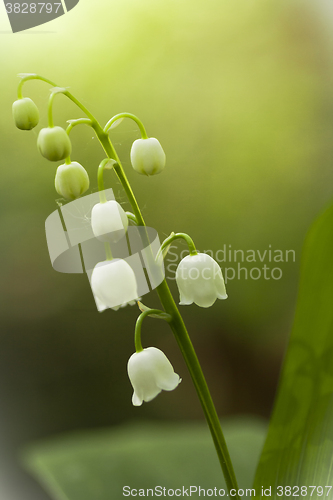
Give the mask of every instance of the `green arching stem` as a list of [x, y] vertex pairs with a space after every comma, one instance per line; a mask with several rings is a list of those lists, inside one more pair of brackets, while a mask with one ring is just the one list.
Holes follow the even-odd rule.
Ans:
[[131, 119], [136, 122], [136, 123], [139, 127], [142, 139], [148, 139], [148, 137], [145, 128], [143, 124], [139, 118], [133, 114], [124, 112], [126, 113], [120, 113], [111, 118], [107, 123], [104, 128], [104, 132], [108, 132], [112, 125], [118, 120], [122, 118], [127, 118]]
[[186, 242], [188, 246], [190, 255], [193, 256], [197, 255], [197, 251], [193, 241], [190, 236], [185, 233], [174, 233], [164, 240], [156, 256], [156, 260], [157, 262], [160, 255], [166, 247], [170, 245], [174, 240], [179, 239], [184, 239]]
[[97, 176], [99, 195], [100, 199], [100, 203], [106, 203], [107, 201], [105, 193], [104, 182], [104, 176], [103, 178], [104, 170], [105, 168], [110, 169], [110, 165], [113, 165], [111, 160], [109, 159], [111, 158], [109, 158], [103, 159], [98, 168], [98, 172]]
[[134, 341], [135, 339], [135, 347], [136, 353], [142, 352], [143, 350], [141, 339], [141, 334], [142, 316], [143, 312], [138, 318], [136, 323], [135, 330]]
[[[158, 295], [165, 311], [171, 318], [169, 323], [178, 344], [180, 348], [194, 384], [208, 424], [225, 479], [228, 490], [234, 489], [236, 493], [233, 497], [240, 500], [237, 482], [228, 450], [221, 427], [217, 413], [215, 408], [204, 376], [198, 359], [182, 318], [173, 298], [165, 278], [160, 285], [156, 288]], [[144, 220], [133, 192], [123, 169], [120, 161], [107, 133], [102, 129], [100, 125], [91, 113], [70, 92], [66, 91], [62, 93], [73, 101], [90, 119], [93, 127], [100, 142], [108, 157], [116, 161], [114, 165], [114, 169], [125, 191], [139, 226], [145, 226]], [[38, 75], [30, 75], [23, 78], [19, 85], [18, 96], [22, 95], [22, 87], [24, 82], [33, 79], [38, 79], [56, 87], [55, 83]]]
[[[80, 118], [82, 119], [72, 120], [70, 123], [67, 127], [66, 130], [67, 135], [68, 135], [69, 137], [70, 133], [74, 127], [81, 124], [85, 124], [92, 127], [92, 123], [90, 119], [84, 118]], [[71, 163], [71, 159], [69, 155], [65, 160], [65, 163], [69, 165]]]
[[104, 242], [105, 251], [106, 255], [106, 260], [111, 260], [109, 261], [113, 260], [113, 258], [110, 245], [109, 242]]
[[53, 128], [54, 127], [53, 116], [53, 104], [54, 98], [56, 94], [52, 92], [49, 98], [48, 105], [48, 126], [49, 128]]
[[116, 162], [113, 166], [118, 178], [120, 181], [131, 205], [138, 225], [145, 227], [145, 223], [139, 207], [134, 194], [126, 176], [119, 158], [112, 144], [108, 135], [101, 129], [99, 130], [98, 124], [94, 129], [99, 140], [104, 150], [110, 159], [114, 159]]
[[92, 127], [92, 122], [90, 119], [84, 118], [80, 118], [82, 119], [73, 120], [70, 122], [66, 130], [67, 135], [69, 135], [73, 128], [78, 125], [85, 124]]
[[[53, 87], [58, 87], [58, 85], [54, 82], [39, 75], [35, 74], [31, 74], [26, 76], [22, 78], [18, 86], [18, 97], [22, 96], [22, 90], [24, 83], [30, 80], [40, 80], [46, 83], [47, 83]], [[95, 118], [94, 117], [85, 106], [72, 95], [69, 91], [66, 90], [61, 92], [62, 94], [67, 96], [73, 102], [90, 118], [92, 122], [96, 122]]]
[[[61, 93], [67, 97], [83, 111], [91, 121], [90, 126], [94, 128], [95, 132], [99, 139], [102, 145], [108, 140], [108, 135], [104, 132], [102, 128], [95, 118], [83, 104], [77, 99], [67, 90], [62, 90]], [[44, 82], [54, 87], [58, 87], [56, 83], [48, 79], [36, 74], [32, 74], [26, 76], [22, 78], [18, 86], [18, 97], [22, 99], [22, 90], [24, 83], [30, 80], [39, 80]], [[109, 157], [118, 160], [115, 158], [116, 154], [112, 145], [110, 144], [111, 147]]]
[[150, 315], [157, 315], [166, 320], [166, 321], [170, 321], [171, 317], [165, 314], [166, 313], [157, 309], [150, 309], [141, 313], [138, 318], [136, 322], [135, 331], [135, 348], [137, 353], [143, 351], [143, 349], [141, 341], [141, 331], [142, 323], [145, 318]]

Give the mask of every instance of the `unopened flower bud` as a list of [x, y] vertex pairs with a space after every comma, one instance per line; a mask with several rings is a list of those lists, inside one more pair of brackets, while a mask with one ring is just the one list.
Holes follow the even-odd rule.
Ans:
[[126, 214], [122, 207], [115, 200], [111, 200], [104, 203], [98, 203], [93, 207], [91, 215], [91, 223], [93, 232], [96, 238], [104, 242], [113, 242], [115, 243], [125, 236], [128, 226], [128, 219]]
[[34, 128], [38, 124], [39, 120], [39, 112], [37, 107], [35, 103], [29, 98], [22, 98], [15, 101], [12, 106], [12, 112], [16, 127], [22, 130], [30, 130]]
[[70, 140], [65, 130], [58, 126], [41, 129], [37, 140], [37, 146], [41, 154], [46, 158], [51, 161], [59, 161], [64, 159], [70, 155], [72, 149]]
[[156, 138], [148, 138], [146, 139], [139, 139], [135, 140], [132, 146], [130, 155], [133, 168], [141, 174], [147, 175], [152, 175], [160, 173], [163, 169], [165, 165], [166, 157], [161, 145]]
[[128, 374], [134, 390], [132, 400], [133, 406], [140, 406], [144, 401], [148, 402], [155, 398], [162, 390], [169, 391], [173, 390], [178, 386], [181, 381], [180, 377], [175, 373], [171, 364], [163, 352], [155, 347], [149, 347], [133, 354], [128, 361]]
[[70, 164], [66, 164], [60, 165], [57, 169], [55, 179], [55, 188], [58, 194], [66, 199], [73, 200], [77, 198], [87, 191], [89, 187], [89, 177], [86, 171], [82, 165], [77, 162], [71, 162]]
[[182, 259], [176, 271], [176, 280], [180, 294], [180, 305], [191, 305], [194, 301], [198, 306], [206, 308], [212, 306], [217, 299], [227, 299], [226, 291], [221, 269], [215, 260], [207, 254], [199, 253], [196, 255], [189, 255]]
[[98, 298], [101, 303], [110, 308], [114, 308], [138, 299], [137, 281], [133, 270], [129, 264], [123, 259], [114, 259], [109, 261], [104, 261], [97, 264], [94, 269], [91, 276], [91, 285], [94, 296]]

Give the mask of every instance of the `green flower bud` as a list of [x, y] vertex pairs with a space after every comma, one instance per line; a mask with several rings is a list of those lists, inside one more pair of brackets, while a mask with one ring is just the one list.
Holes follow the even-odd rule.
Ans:
[[69, 164], [65, 164], [61, 165], [57, 168], [55, 180], [55, 188], [58, 194], [66, 199], [73, 200], [77, 198], [87, 191], [89, 187], [89, 177], [86, 171], [82, 165], [77, 162], [72, 162]]
[[166, 157], [161, 145], [156, 138], [148, 138], [146, 139], [139, 139], [135, 141], [132, 146], [130, 155], [131, 157], [131, 162], [134, 169], [141, 174], [148, 175], [152, 175], [160, 173], [163, 169], [166, 161]]
[[12, 106], [12, 112], [16, 127], [22, 130], [30, 130], [34, 128], [38, 124], [39, 120], [39, 112], [37, 107], [35, 103], [29, 98], [22, 98], [15, 101]]
[[51, 161], [59, 161], [64, 159], [70, 155], [72, 149], [70, 140], [65, 130], [58, 126], [41, 129], [37, 140], [37, 146], [41, 154], [46, 158]]

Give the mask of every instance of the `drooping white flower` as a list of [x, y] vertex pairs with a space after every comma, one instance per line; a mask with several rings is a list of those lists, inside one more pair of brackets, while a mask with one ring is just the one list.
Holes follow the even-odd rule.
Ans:
[[89, 187], [89, 177], [87, 172], [82, 165], [77, 162], [71, 162], [70, 164], [66, 164], [60, 165], [57, 169], [55, 179], [55, 188], [58, 194], [66, 199], [70, 200], [74, 200], [86, 192]]
[[144, 401], [148, 402], [155, 398], [162, 390], [169, 391], [173, 390], [181, 383], [181, 378], [175, 373], [171, 364], [163, 352], [155, 347], [149, 347], [133, 354], [128, 361], [128, 374], [134, 390], [132, 400], [133, 406], [140, 406]]
[[198, 306], [207, 308], [214, 304], [217, 299], [226, 299], [227, 295], [221, 269], [215, 260], [207, 254], [199, 253], [196, 255], [188, 255], [181, 261], [176, 271], [176, 280], [180, 294], [180, 305], [191, 305], [194, 301]]
[[91, 223], [93, 232], [95, 237], [104, 242], [113, 242], [115, 243], [125, 236], [128, 226], [128, 219], [126, 214], [121, 205], [114, 200], [111, 200], [104, 203], [98, 203], [93, 207], [91, 215]]
[[137, 281], [133, 270], [129, 264], [123, 259], [114, 259], [98, 263], [93, 270], [91, 277], [91, 285], [94, 296], [98, 298], [101, 303], [110, 308], [118, 308], [125, 304], [138, 299]]
[[134, 141], [130, 152], [131, 162], [134, 169], [141, 174], [147, 175], [154, 175], [160, 173], [164, 169], [166, 158], [164, 151], [159, 141], [155, 138], [148, 138], [146, 139], [138, 139]]

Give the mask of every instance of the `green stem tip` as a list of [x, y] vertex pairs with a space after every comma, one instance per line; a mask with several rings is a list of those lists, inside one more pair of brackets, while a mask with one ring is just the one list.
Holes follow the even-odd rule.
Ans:
[[136, 322], [135, 331], [135, 346], [136, 352], [140, 352], [144, 350], [143, 349], [141, 341], [141, 333], [142, 323], [145, 318], [150, 315], [156, 318], [163, 319], [167, 321], [171, 321], [171, 316], [160, 310], [156, 309], [146, 309], [145, 311], [140, 314]]
[[193, 241], [191, 237], [185, 233], [172, 233], [169, 237], [164, 240], [160, 248], [157, 253], [156, 258], [157, 262], [160, 256], [166, 248], [170, 246], [173, 241], [177, 239], [184, 239], [186, 242], [188, 246], [190, 255], [192, 256], [197, 255], [197, 251]]
[[98, 172], [97, 177], [99, 194], [100, 198], [100, 203], [104, 203], [107, 202], [106, 195], [105, 196], [104, 177], [104, 169], [112, 169], [114, 165], [116, 162], [115, 161], [110, 159], [111, 158], [107, 158], [103, 160], [102, 161], [98, 168]]
[[133, 120], [138, 126], [141, 134], [142, 139], [147, 139], [148, 137], [145, 128], [143, 124], [139, 118], [133, 114], [124, 112], [125, 113], [120, 113], [111, 118], [107, 123], [104, 128], [104, 132], [106, 132], [107, 133], [115, 122], [124, 118], [128, 118]]

